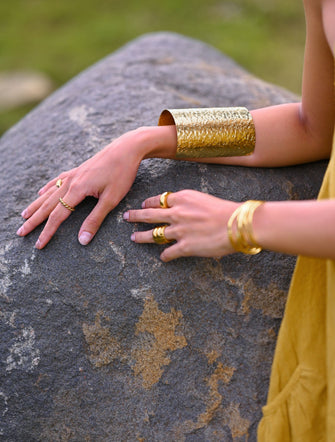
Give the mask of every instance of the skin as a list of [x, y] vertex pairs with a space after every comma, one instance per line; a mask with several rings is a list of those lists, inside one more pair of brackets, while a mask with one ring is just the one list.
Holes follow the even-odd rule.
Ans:
[[[335, 115], [334, 81], [335, 17], [335, 0], [305, 0], [306, 30], [306, 43], [301, 103], [287, 104], [269, 107], [252, 111], [256, 132], [256, 146], [253, 155], [242, 157], [202, 159], [201, 162], [259, 167], [275, 167], [303, 163], [328, 158], [331, 152]], [[63, 173], [49, 183], [39, 191], [39, 197], [21, 214], [26, 220], [17, 233], [21, 236], [25, 236], [47, 219], [46, 224], [36, 244], [37, 249], [45, 247], [61, 223], [72, 213], [58, 202], [60, 196], [71, 206], [75, 207], [87, 196], [93, 196], [99, 199], [96, 206], [82, 224], [78, 237], [81, 244], [87, 244], [93, 238], [107, 214], [117, 205], [130, 189], [141, 161], [146, 158], [175, 158], [176, 146], [176, 131], [174, 126], [159, 127], [143, 127], [125, 134], [107, 146], [100, 152], [78, 167]], [[168, 209], [159, 208], [159, 195], [146, 199], [139, 210], [130, 210], [123, 215], [127, 222], [160, 223], [168, 224], [165, 233], [167, 239], [176, 240], [162, 252], [161, 259], [166, 262], [182, 256], [218, 257], [235, 252], [227, 236], [226, 226], [228, 219], [240, 203], [220, 199], [213, 196], [190, 190], [184, 190], [168, 195]], [[335, 259], [335, 199], [318, 201], [266, 202], [255, 211], [253, 222], [254, 235], [259, 245], [267, 249], [286, 253]], [[132, 233], [131, 239], [138, 243], [153, 243], [152, 230]], [[58, 177], [64, 181], [59, 189], [55, 185]]]

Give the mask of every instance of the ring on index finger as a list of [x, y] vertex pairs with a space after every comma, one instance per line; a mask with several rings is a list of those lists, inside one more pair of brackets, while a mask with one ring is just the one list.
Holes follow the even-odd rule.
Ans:
[[163, 208], [167, 208], [171, 207], [169, 205], [168, 207], [167, 200], [168, 195], [172, 193], [173, 192], [165, 192], [160, 195], [160, 207]]
[[62, 184], [62, 179], [58, 179], [56, 182], [57, 189], [58, 188], [60, 188]]

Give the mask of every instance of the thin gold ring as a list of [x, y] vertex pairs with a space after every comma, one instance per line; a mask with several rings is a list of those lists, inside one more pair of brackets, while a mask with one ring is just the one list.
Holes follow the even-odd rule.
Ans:
[[62, 179], [58, 179], [56, 182], [56, 185], [59, 189], [62, 185]]
[[168, 195], [172, 193], [173, 192], [165, 192], [160, 195], [160, 207], [163, 208], [169, 208], [168, 204], [167, 203], [167, 199]]
[[74, 208], [69, 205], [60, 197], [59, 200], [60, 203], [66, 208], [72, 212], [75, 211], [75, 208]]
[[172, 240], [168, 240], [165, 235], [165, 228], [169, 226], [165, 225], [164, 226], [160, 226], [153, 229], [152, 235], [153, 239], [156, 244], [166, 244], [172, 242]]

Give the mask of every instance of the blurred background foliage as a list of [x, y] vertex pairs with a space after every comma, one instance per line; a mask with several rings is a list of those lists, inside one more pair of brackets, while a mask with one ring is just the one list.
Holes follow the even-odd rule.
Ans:
[[[300, 90], [305, 29], [302, 0], [236, 0], [232, 1], [216, 0], [167, 0], [158, 2], [151, 0], [0, 0], [0, 72], [9, 71], [34, 70], [47, 74], [57, 88], [82, 70], [143, 33], [159, 31], [172, 31], [202, 40], [214, 46], [237, 61], [241, 65], [258, 77], [285, 87], [299, 94]], [[2, 133], [28, 112], [36, 103], [0, 113], [0, 133]]]

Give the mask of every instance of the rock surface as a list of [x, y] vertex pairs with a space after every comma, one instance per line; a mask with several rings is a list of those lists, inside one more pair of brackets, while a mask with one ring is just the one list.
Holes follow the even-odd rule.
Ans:
[[116, 136], [140, 125], [155, 125], [162, 108], [244, 105], [251, 108], [297, 100], [291, 93], [252, 77], [229, 59], [203, 43], [172, 34], [160, 33], [139, 38], [78, 76], [51, 96], [0, 139], [1, 196], [0, 297], [0, 435], [8, 441], [255, 441], [257, 424], [265, 401], [275, 343], [295, 258], [266, 252], [251, 258], [238, 254], [218, 260], [190, 258], [164, 264], [159, 261], [160, 245], [134, 245], [129, 239], [133, 227], [121, 220], [124, 209], [139, 207], [143, 198], [165, 191], [192, 188], [234, 200], [259, 199], [279, 200], [316, 197], [325, 167], [324, 163], [268, 170], [206, 165], [151, 159], [143, 162], [131, 192], [107, 218], [97, 236], [89, 246], [83, 248], [77, 241], [77, 232], [81, 223], [96, 202], [92, 199], [85, 200], [59, 230], [50, 244], [40, 252], [33, 248], [41, 228], [23, 239], [14, 235], [21, 222], [19, 214], [35, 196], [38, 189], [49, 179], [89, 157]]

